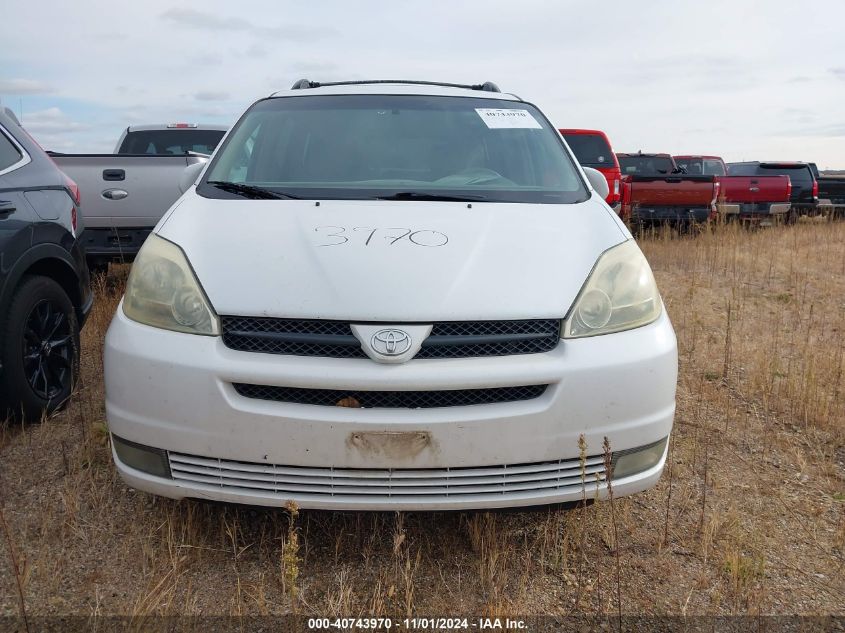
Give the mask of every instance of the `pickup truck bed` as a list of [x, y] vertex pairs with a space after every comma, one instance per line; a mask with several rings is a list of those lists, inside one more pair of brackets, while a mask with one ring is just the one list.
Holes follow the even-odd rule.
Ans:
[[146, 238], [161, 217], [180, 196], [179, 181], [186, 167], [195, 163], [208, 161], [206, 156], [190, 154], [169, 156], [165, 155], [67, 154], [50, 152], [51, 156], [60, 169], [78, 184], [81, 192], [81, 210], [86, 228], [83, 236], [89, 261], [94, 265], [110, 261], [132, 261]]
[[761, 220], [768, 216], [786, 214], [790, 209], [791, 182], [788, 176], [758, 174], [753, 171], [741, 175], [729, 176], [726, 163], [720, 156], [710, 155], [677, 155], [673, 157], [677, 165], [691, 175], [701, 174], [715, 176], [720, 186], [717, 206], [720, 213], [729, 218], [748, 220]]
[[845, 204], [845, 176], [830, 176], [822, 174], [819, 179], [819, 198], [830, 201], [830, 203], [842, 205]]
[[818, 180], [819, 196], [819, 204], [822, 209], [830, 212], [837, 217], [845, 214], [845, 176], [834, 176], [821, 174]]
[[678, 225], [685, 225], [707, 222], [715, 213], [715, 202], [719, 187], [713, 175], [690, 175], [679, 167], [671, 155], [664, 153], [639, 153], [617, 153], [623, 177], [622, 217], [639, 226], [668, 223]]
[[776, 176], [719, 176], [720, 187], [719, 210], [728, 216], [737, 215], [741, 218], [754, 218], [766, 216], [779, 216], [787, 213], [790, 209], [790, 198], [791, 186], [789, 177], [781, 174]]
[[672, 223], [679, 224], [707, 222], [713, 212], [713, 202], [716, 195], [716, 186], [713, 176], [692, 176], [683, 174], [671, 175], [640, 175], [626, 176], [626, 204], [631, 221], [641, 224]]
[[769, 177], [777, 175], [789, 176], [791, 185], [790, 202], [790, 215], [793, 220], [800, 214], [816, 214], [818, 205], [818, 186], [808, 164], [793, 162], [767, 162], [749, 161], [751, 162], [728, 163], [728, 176], [734, 176]]

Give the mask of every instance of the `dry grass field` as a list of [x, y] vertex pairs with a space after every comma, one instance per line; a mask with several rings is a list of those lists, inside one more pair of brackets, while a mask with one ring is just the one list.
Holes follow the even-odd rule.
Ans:
[[0, 615], [17, 616], [22, 602], [31, 615], [164, 614], [448, 615], [613, 614], [845, 614], [845, 223], [801, 222], [798, 226], [750, 230], [723, 226], [694, 237], [665, 234], [643, 237], [642, 246], [652, 264], [679, 339], [680, 367], [677, 414], [667, 468], [659, 485], [645, 494], [584, 507], [517, 512], [392, 514], [271, 511], [159, 499], [128, 489], [115, 474], [107, 441], [101, 360], [102, 340], [124, 283], [119, 271], [98, 283], [95, 309], [83, 335], [83, 381], [67, 410], [37, 425], [0, 427], [0, 499], [5, 520], [0, 537]]

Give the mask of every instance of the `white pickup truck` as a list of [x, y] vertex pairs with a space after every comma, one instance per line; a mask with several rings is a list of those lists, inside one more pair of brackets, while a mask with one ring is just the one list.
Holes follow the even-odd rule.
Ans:
[[226, 126], [174, 123], [127, 127], [119, 139], [113, 154], [66, 154], [49, 152], [58, 167], [79, 185], [81, 193], [81, 209], [86, 228], [83, 238], [91, 270], [103, 269], [110, 261], [132, 261], [146, 238], [163, 214], [181, 194], [179, 181], [187, 166], [206, 161], [226, 132]]

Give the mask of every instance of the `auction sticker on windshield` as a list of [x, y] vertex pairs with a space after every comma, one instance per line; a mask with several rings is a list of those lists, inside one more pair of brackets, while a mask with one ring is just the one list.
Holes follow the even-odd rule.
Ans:
[[542, 129], [542, 127], [529, 111], [522, 109], [504, 109], [476, 108], [475, 110], [489, 128], [494, 129], [512, 129], [519, 128]]

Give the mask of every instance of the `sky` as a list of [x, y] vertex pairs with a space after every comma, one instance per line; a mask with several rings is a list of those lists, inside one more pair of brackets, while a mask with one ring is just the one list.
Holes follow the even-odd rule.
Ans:
[[5, 0], [0, 30], [0, 104], [12, 109], [45, 149], [67, 152], [111, 152], [126, 125], [177, 121], [232, 124], [249, 104], [304, 77], [316, 81], [383, 78], [420, 79], [464, 83], [491, 81], [540, 107], [557, 127], [598, 128], [607, 133], [615, 150], [721, 155], [727, 160], [808, 160], [822, 167], [845, 169], [845, 1], [817, 0], [810, 4], [788, 0], [628, 1], [548, 0], [359, 0], [191, 1], [96, 2], [92, 0]]

